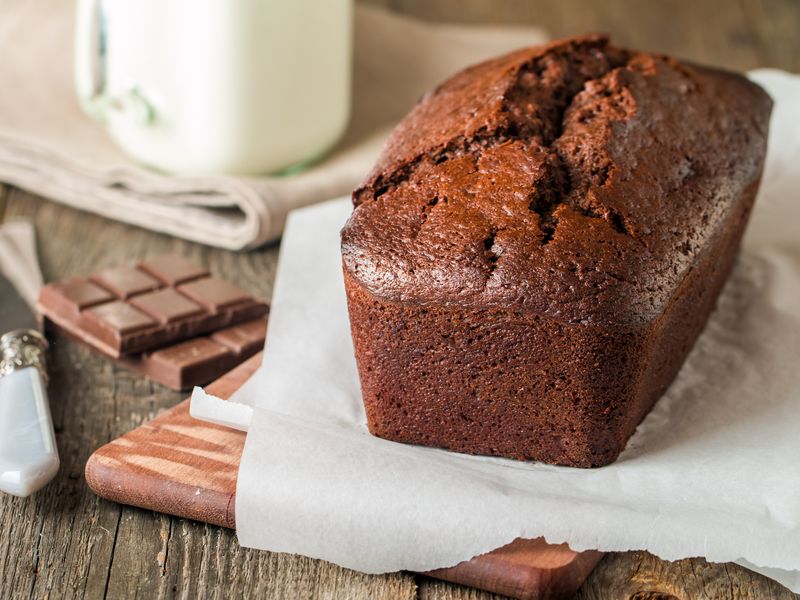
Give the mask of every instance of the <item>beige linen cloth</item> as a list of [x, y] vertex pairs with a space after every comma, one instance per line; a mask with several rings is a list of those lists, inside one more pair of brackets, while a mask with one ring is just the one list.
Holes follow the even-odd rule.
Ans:
[[392, 125], [405, 114], [417, 98], [452, 72], [470, 63], [521, 46], [539, 43], [546, 38], [540, 30], [523, 28], [442, 25], [419, 22], [367, 6], [357, 6], [355, 16], [353, 104], [351, 122], [343, 139], [327, 158], [298, 175], [282, 177], [234, 177], [210, 174], [204, 177], [180, 177], [161, 174], [137, 165], [115, 147], [101, 126], [84, 115], [78, 106], [72, 83], [73, 3], [65, 0], [0, 0], [0, 180], [71, 206], [125, 222], [207, 244], [235, 250], [254, 247], [280, 237], [288, 211], [348, 193], [367, 173]]

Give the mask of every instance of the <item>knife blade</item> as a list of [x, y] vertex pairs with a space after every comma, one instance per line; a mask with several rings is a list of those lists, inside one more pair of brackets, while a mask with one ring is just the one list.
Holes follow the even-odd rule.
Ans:
[[29, 329], [38, 330], [38, 324], [35, 316], [28, 305], [21, 297], [12, 283], [0, 273], [0, 299], [2, 299], [2, 303], [0, 303], [0, 334], [17, 329]]
[[48, 344], [39, 331], [38, 322], [32, 310], [9, 281], [0, 272], [0, 490], [18, 496], [27, 496], [38, 490], [52, 479], [59, 467], [59, 458], [47, 395], [45, 354]]

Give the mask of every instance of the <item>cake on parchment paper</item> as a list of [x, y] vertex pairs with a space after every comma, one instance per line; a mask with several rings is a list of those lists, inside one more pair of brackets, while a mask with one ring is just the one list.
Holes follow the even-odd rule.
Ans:
[[369, 428], [378, 437], [469, 453], [504, 456], [582, 467], [600, 466], [615, 460], [635, 428], [670, 384], [704, 325], [731, 268], [760, 181], [772, 101], [759, 87], [740, 75], [613, 46], [605, 36], [585, 36], [520, 50], [461, 71], [424, 97], [394, 131], [371, 174], [353, 194], [354, 212], [342, 232], [343, 266], [353, 337]]

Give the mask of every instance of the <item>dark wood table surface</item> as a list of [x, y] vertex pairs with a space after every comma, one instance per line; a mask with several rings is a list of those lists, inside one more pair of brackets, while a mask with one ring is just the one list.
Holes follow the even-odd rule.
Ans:
[[[173, 405], [184, 396], [147, 381], [57, 337], [52, 352], [50, 396], [62, 462], [61, 470], [51, 485], [27, 500], [0, 495], [0, 598], [325, 598], [457, 600], [489, 600], [489, 594], [409, 574], [368, 576], [310, 558], [241, 549], [232, 531], [111, 503], [95, 496], [83, 481], [83, 466], [93, 450]], [[542, 25], [553, 37], [589, 31], [608, 31], [617, 42], [741, 70], [767, 65], [800, 72], [800, 0], [621, 0], [605, 1], [549, 0], [372, 0], [395, 10], [433, 20]], [[34, 220], [38, 231], [40, 259], [47, 280], [77, 274], [172, 248], [205, 262], [234, 281], [266, 297], [270, 296], [278, 251], [277, 244], [244, 255], [206, 248], [68, 209], [16, 189], [0, 189], [0, 218], [27, 217]], [[733, 564], [710, 564], [699, 558], [666, 563], [642, 551], [607, 555], [576, 597], [582, 599], [686, 600], [698, 598], [795, 598], [785, 588]]]

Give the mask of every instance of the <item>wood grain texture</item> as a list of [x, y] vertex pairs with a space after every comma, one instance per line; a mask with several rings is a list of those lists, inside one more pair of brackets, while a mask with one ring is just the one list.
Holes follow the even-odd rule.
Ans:
[[[53, 483], [27, 500], [0, 494], [0, 598], [234, 598], [239, 597], [298, 598], [415, 599], [417, 585], [412, 575], [369, 576], [308, 558], [240, 549], [232, 531], [119, 505], [97, 497], [83, 480], [83, 467], [94, 450], [178, 403], [184, 395], [151, 383], [59, 336], [52, 337], [50, 398], [62, 466]], [[122, 225], [50, 203], [11, 189], [5, 218], [22, 216], [34, 219], [39, 237], [39, 252], [45, 278], [51, 280], [174, 249], [209, 265], [211, 269], [252, 292], [269, 298], [276, 264], [277, 246], [245, 254], [218, 251]]]
[[601, 552], [588, 551], [580, 553], [573, 551], [565, 544], [551, 545], [541, 538], [531, 540], [519, 539], [503, 547], [450, 568], [440, 569], [426, 573], [430, 576], [458, 584], [507, 595], [522, 600], [539, 600], [571, 597], [585, 580], [603, 556]]
[[[244, 433], [193, 419], [189, 413], [189, 401], [186, 400], [155, 418], [105, 445], [90, 456], [85, 469], [86, 482], [100, 496], [112, 501], [235, 529], [235, 497], [238, 468], [245, 440]], [[571, 597], [603, 555], [599, 552], [574, 552], [565, 544], [549, 545], [543, 539], [527, 540], [518, 539], [506, 546], [451, 567], [429, 572], [430, 576], [527, 600]], [[208, 386], [208, 393], [226, 399], [257, 370], [262, 357], [258, 354]]]
[[[82, 479], [83, 464], [95, 449], [180, 401], [181, 395], [150, 384], [57, 337], [53, 349], [50, 395], [62, 461], [61, 470], [52, 484], [28, 500], [0, 495], [0, 598], [334, 598], [384, 598], [438, 600], [498, 600], [498, 596], [428, 578], [408, 575], [366, 576], [316, 560], [240, 549], [230, 530], [117, 505], [96, 497]], [[615, 39], [633, 46], [671, 52], [692, 60], [741, 69], [762, 66], [800, 71], [800, 2], [796, 0], [603, 0], [372, 0], [408, 14], [445, 21], [535, 24], [558, 36], [592, 30], [607, 30]], [[35, 218], [44, 273], [50, 280], [173, 248], [201, 260], [251, 291], [269, 298], [277, 255], [276, 245], [243, 255], [208, 249], [52, 205], [17, 191], [11, 191], [5, 203], [0, 193], [0, 213]], [[603, 559], [576, 597], [581, 600], [785, 599], [798, 598], [771, 581], [732, 565], [711, 565], [699, 559], [669, 563], [642, 552], [609, 555]]]
[[[148, 422], [101, 447], [87, 461], [85, 475], [87, 483], [98, 495], [113, 501], [234, 529], [235, 525], [234, 502], [239, 464], [244, 444], [245, 432], [195, 420], [189, 415], [189, 403], [187, 399]], [[258, 367], [262, 357], [258, 353], [206, 388], [209, 393], [227, 399]]]
[[759, 66], [780, 68], [795, 72], [800, 72], [800, 2], [796, 0], [740, 0], [759, 60]]
[[670, 562], [661, 560], [646, 552], [608, 553], [591, 577], [576, 595], [574, 600], [604, 600], [612, 598], [635, 600], [777, 600], [798, 598], [785, 588], [774, 582], [735, 564], [713, 564], [698, 558]]
[[399, 12], [435, 21], [540, 26], [554, 38], [594, 31], [608, 32], [616, 43], [653, 51], [668, 53], [691, 60], [741, 70], [759, 67], [775, 67], [796, 71], [800, 70], [799, 34], [800, 4], [795, 0], [664, 0], [657, 2], [630, 0], [607, 0], [600, 2], [584, 0], [407, 0], [365, 0], [371, 4], [386, 6]]

